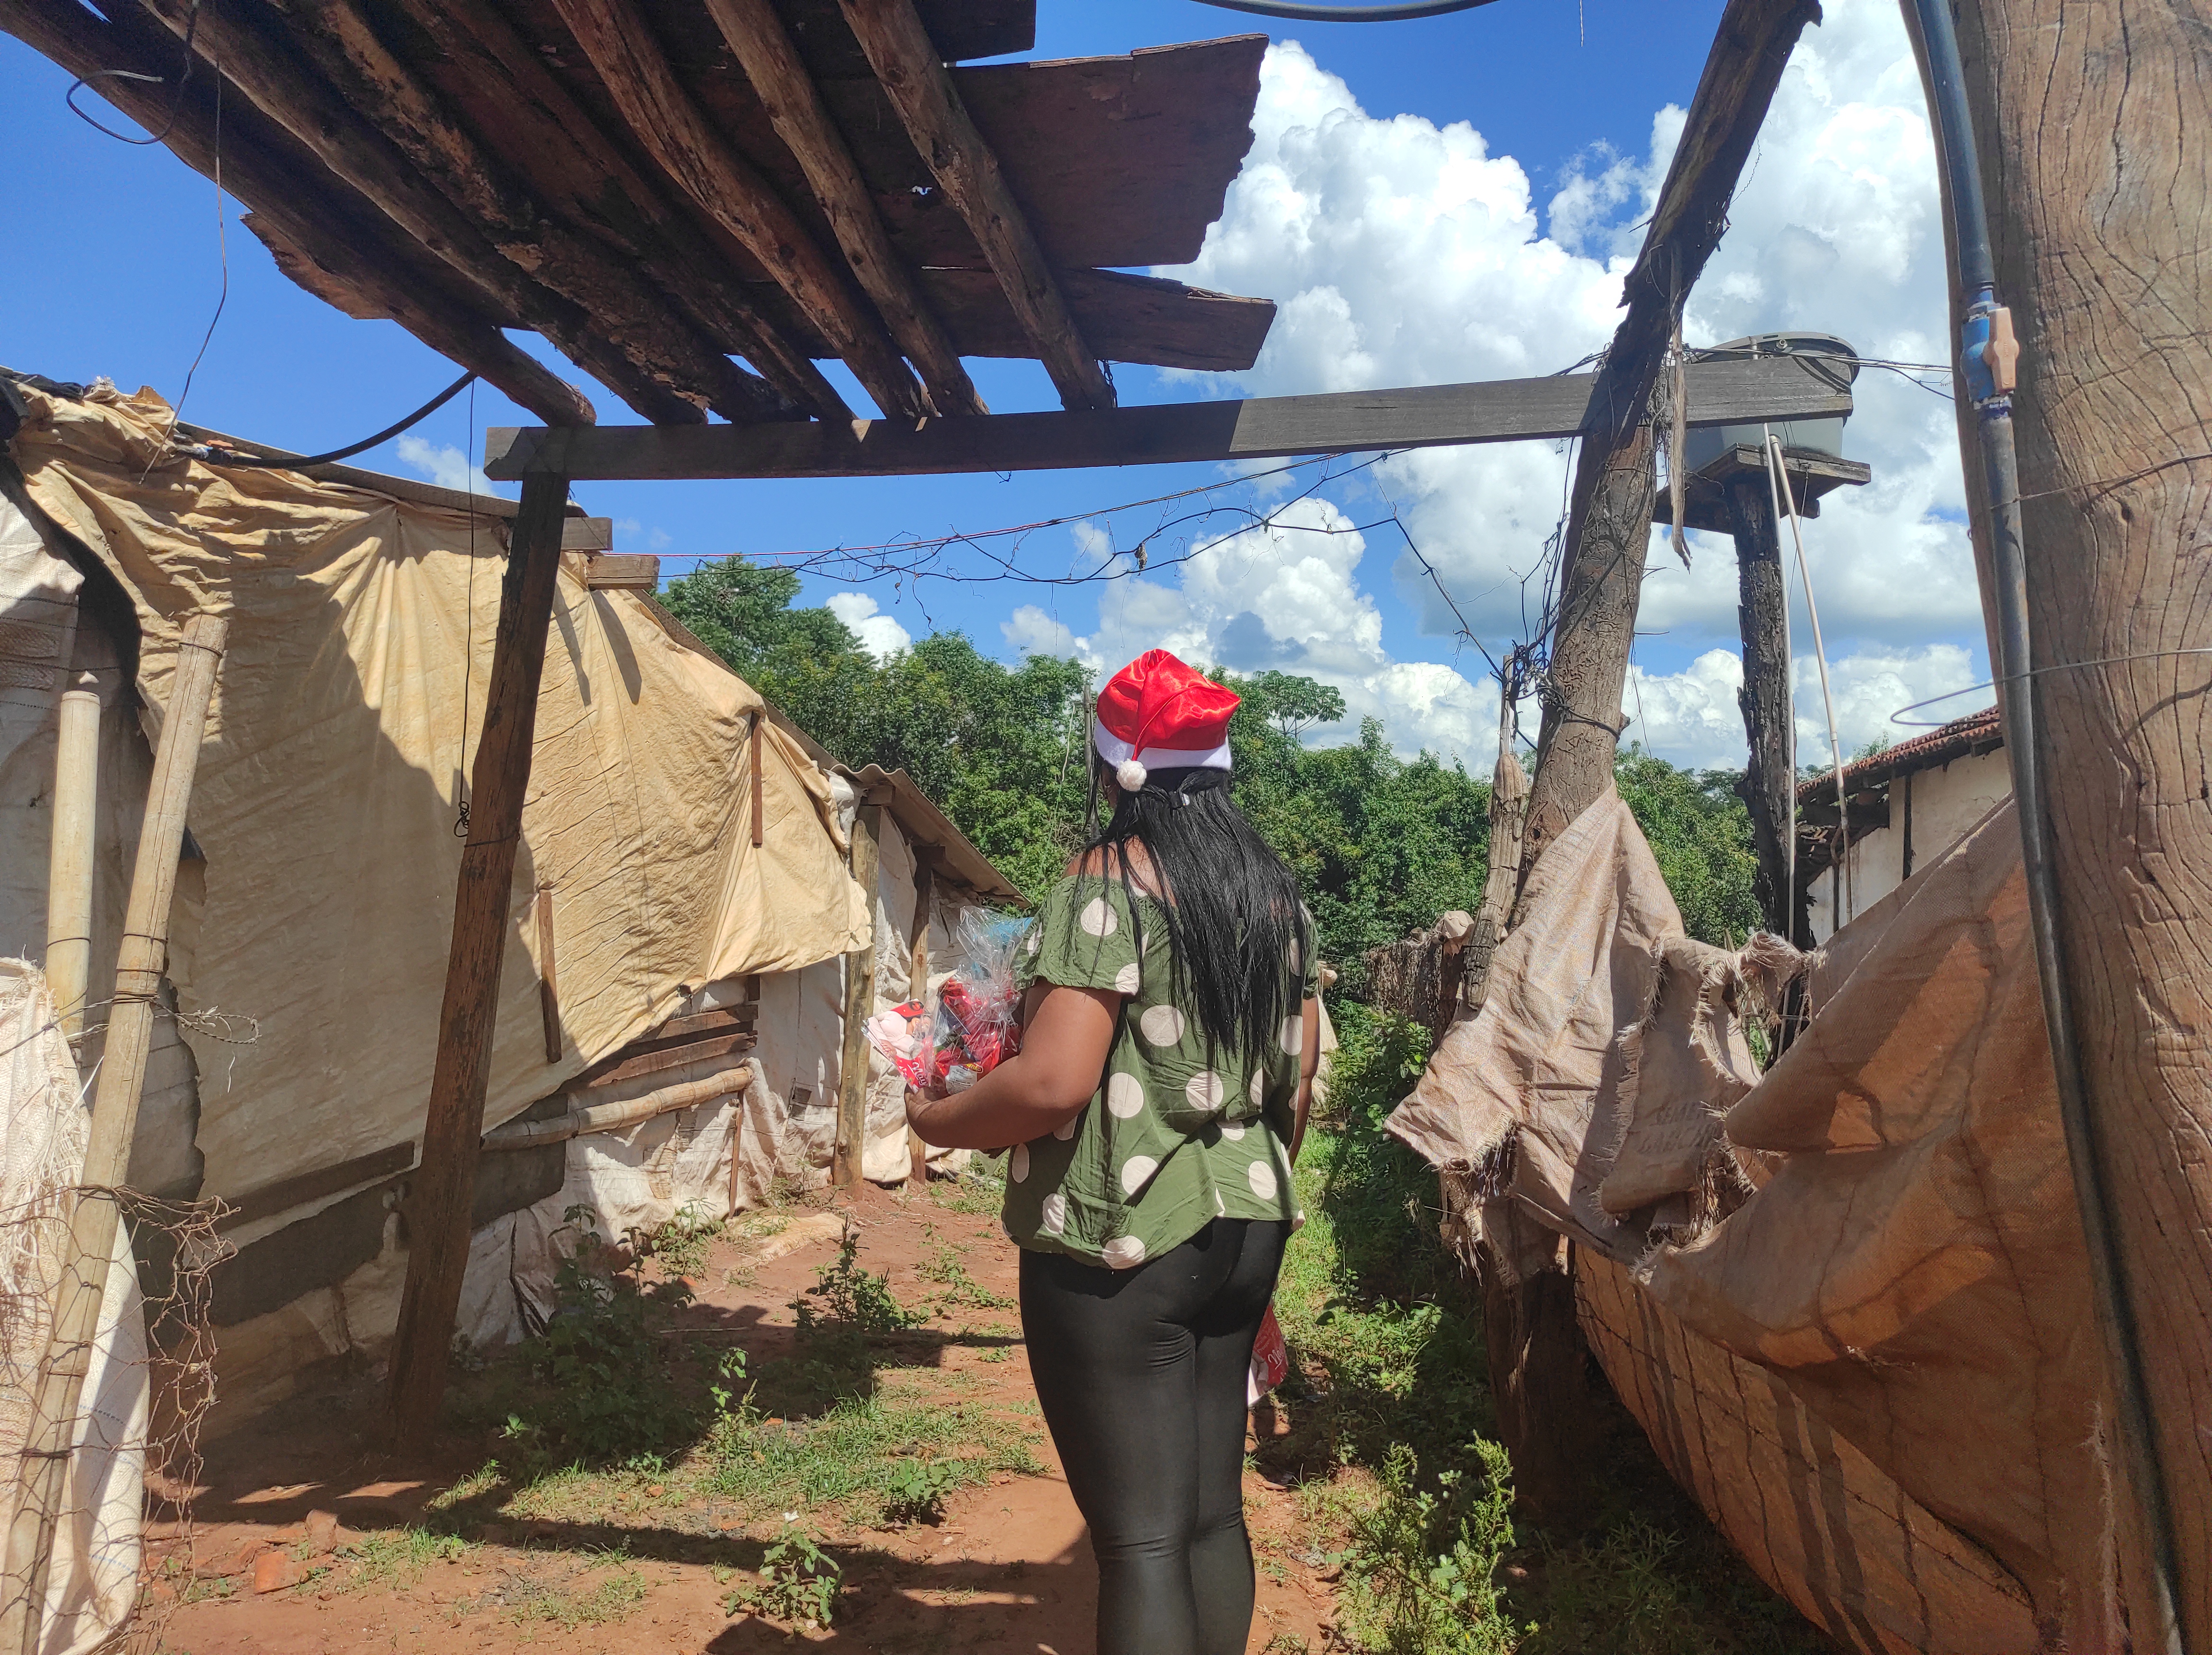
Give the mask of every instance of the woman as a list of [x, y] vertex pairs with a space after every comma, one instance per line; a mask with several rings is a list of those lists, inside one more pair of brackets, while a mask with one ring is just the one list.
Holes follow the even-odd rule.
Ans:
[[1024, 1049], [956, 1096], [908, 1099], [910, 1124], [930, 1143], [990, 1149], [1012, 1143], [1004, 1223], [1021, 1249], [1020, 1304], [1035, 1385], [1099, 1563], [1099, 1655], [1243, 1655], [1254, 1607], [1254, 1576], [1241, 1491], [1249, 1360], [1297, 1211], [1290, 1172], [1304, 1124], [1317, 1054], [1316, 963], [1294, 877], [1231, 801], [1227, 724], [1239, 698], [1166, 652], [1154, 650], [1119, 673], [1099, 694], [1092, 782], [1111, 803], [1110, 821], [1047, 900], [1026, 947]]

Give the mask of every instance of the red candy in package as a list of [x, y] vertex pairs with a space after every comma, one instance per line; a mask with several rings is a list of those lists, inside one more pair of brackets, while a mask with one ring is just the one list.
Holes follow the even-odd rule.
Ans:
[[963, 910], [953, 929], [952, 973], [932, 999], [909, 1001], [870, 1018], [866, 1027], [871, 1042], [915, 1089], [939, 1094], [960, 1092], [1019, 1049], [1018, 998], [1014, 975], [1015, 952], [1028, 931], [1029, 921], [1003, 918], [973, 908]]

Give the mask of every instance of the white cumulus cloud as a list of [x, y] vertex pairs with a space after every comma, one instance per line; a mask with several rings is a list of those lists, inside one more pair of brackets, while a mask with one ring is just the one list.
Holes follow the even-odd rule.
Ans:
[[[1679, 107], [1657, 110], [1643, 155], [1592, 151], [1541, 200], [1526, 171], [1467, 124], [1370, 113], [1303, 46], [1283, 41], [1268, 50], [1251, 151], [1196, 264], [1171, 273], [1205, 287], [1274, 296], [1279, 315], [1255, 368], [1244, 375], [1194, 376], [1225, 394], [1278, 394], [1547, 373], [1601, 348], [1619, 320], [1621, 281], [1683, 124]], [[1917, 75], [1896, 8], [1884, 0], [1833, 0], [1796, 49], [1730, 215], [1731, 228], [1688, 303], [1685, 335], [1693, 345], [1784, 329], [1835, 333], [1870, 357], [1923, 363], [1947, 357], [1942, 248], [1932, 149]], [[1863, 370], [1845, 451], [1873, 464], [1873, 484], [1831, 495], [1803, 530], [1848, 748], [1870, 738], [1903, 702], [1971, 682], [1980, 627], [1951, 404], [1899, 374]], [[1479, 708], [1495, 695], [1451, 668], [1388, 659], [1360, 544], [1276, 553], [1240, 538], [1176, 574], [1110, 587], [1095, 646], [1105, 654], [1177, 640], [1231, 665], [1280, 665], [1340, 684], [1356, 708], [1381, 715], [1400, 745], [1430, 743], [1484, 762], [1495, 738]], [[1527, 635], [1544, 602], [1535, 574], [1561, 513], [1571, 446], [1540, 443], [1405, 453], [1371, 473], [1466, 619], [1492, 644]], [[1688, 572], [1655, 543], [1640, 623], [1691, 663], [1677, 673], [1638, 675], [1650, 746], [1684, 762], [1741, 764], [1743, 737], [1735, 704], [1737, 579], [1729, 538], [1701, 534]], [[1390, 578], [1429, 635], [1451, 637], [1460, 623], [1413, 555], [1393, 549]], [[1817, 697], [1799, 696], [1808, 762], [1827, 744]], [[1358, 518], [1375, 516], [1346, 482], [1329, 491]]]
[[911, 635], [893, 617], [879, 613], [879, 605], [875, 598], [856, 591], [841, 591], [830, 596], [823, 605], [855, 635], [863, 647], [879, 662], [911, 646]]
[[450, 445], [434, 444], [410, 433], [398, 438], [395, 448], [399, 460], [433, 484], [456, 491], [511, 498], [511, 491], [487, 479], [460, 449]]

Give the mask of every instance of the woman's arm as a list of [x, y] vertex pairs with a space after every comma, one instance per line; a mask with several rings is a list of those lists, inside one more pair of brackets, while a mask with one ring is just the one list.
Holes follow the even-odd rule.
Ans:
[[1300, 1077], [1296, 1096], [1293, 1137], [1289, 1149], [1290, 1161], [1295, 1167], [1309, 1121], [1312, 1086], [1318, 1070], [1320, 1028], [1319, 1000], [1309, 997], [1303, 1003]]
[[1030, 993], [1043, 991], [1026, 1025], [1022, 1049], [961, 1093], [933, 1100], [911, 1090], [906, 1094], [908, 1124], [930, 1145], [995, 1150], [1047, 1135], [1077, 1114], [1097, 1093], [1112, 1041], [1122, 996], [1109, 991], [1039, 984]]

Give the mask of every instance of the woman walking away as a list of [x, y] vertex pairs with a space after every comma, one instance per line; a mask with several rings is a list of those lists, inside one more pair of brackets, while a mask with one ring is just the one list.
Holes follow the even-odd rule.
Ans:
[[1098, 697], [1092, 784], [1111, 803], [1110, 821], [1048, 897], [1026, 948], [1024, 1049], [958, 1095], [908, 1099], [910, 1123], [932, 1144], [1012, 1149], [1003, 1222], [1020, 1249], [1020, 1304], [1034, 1384], [1097, 1558], [1099, 1655], [1243, 1655], [1254, 1610], [1254, 1573], [1240, 1488], [1252, 1350], [1297, 1212], [1290, 1173], [1304, 1124], [1317, 1052], [1316, 961], [1294, 876], [1231, 802], [1227, 726], [1239, 698], [1164, 652], [1151, 651], [1114, 677]]

